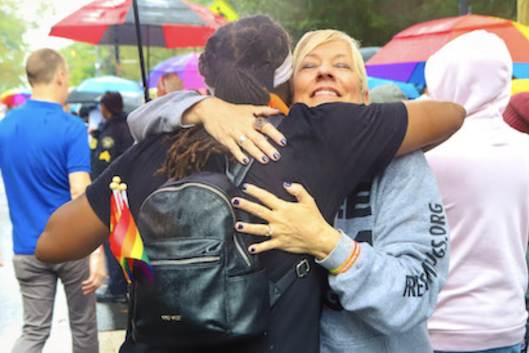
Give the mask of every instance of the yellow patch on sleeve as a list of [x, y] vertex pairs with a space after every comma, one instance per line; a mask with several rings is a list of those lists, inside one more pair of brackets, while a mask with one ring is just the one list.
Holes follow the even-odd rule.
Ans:
[[111, 157], [108, 151], [106, 151], [102, 152], [99, 156], [99, 160], [103, 160], [107, 162], [108, 164], [110, 161]]

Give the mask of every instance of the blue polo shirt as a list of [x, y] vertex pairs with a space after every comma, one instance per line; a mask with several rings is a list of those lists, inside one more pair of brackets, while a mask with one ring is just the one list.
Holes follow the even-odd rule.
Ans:
[[0, 167], [5, 186], [13, 229], [13, 237], [14, 253], [26, 255], [34, 254], [37, 239], [43, 231], [51, 214], [62, 205], [71, 200], [68, 174], [79, 171], [90, 172], [90, 152], [88, 144], [87, 128], [81, 119], [65, 112], [60, 104], [29, 99], [25, 104], [9, 113], [0, 123]]

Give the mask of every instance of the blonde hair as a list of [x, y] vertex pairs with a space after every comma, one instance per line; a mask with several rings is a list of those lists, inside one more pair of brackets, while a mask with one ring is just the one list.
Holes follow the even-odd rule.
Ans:
[[342, 31], [327, 29], [325, 30], [317, 30], [306, 33], [298, 42], [294, 50], [293, 57], [294, 67], [293, 69], [294, 75], [297, 73], [302, 60], [312, 51], [319, 46], [335, 40], [339, 40], [347, 44], [350, 48], [355, 67], [361, 82], [361, 89], [362, 93], [368, 92], [367, 76], [363, 59], [359, 49], [359, 42]]
[[66, 69], [67, 65], [67, 62], [64, 56], [55, 50], [45, 48], [34, 51], [29, 56], [26, 63], [26, 72], [29, 84], [33, 86], [36, 84], [50, 84], [54, 78], [58, 69]]

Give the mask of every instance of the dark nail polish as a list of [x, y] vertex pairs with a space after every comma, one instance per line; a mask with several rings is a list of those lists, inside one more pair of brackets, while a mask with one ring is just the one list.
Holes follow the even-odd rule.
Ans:
[[281, 141], [280, 141], [282, 146], [285, 146], [287, 143], [286, 139], [281, 139]]
[[239, 224], [238, 226], [237, 224], [237, 229], [241, 230], [242, 228], [243, 230], [243, 225]]
[[252, 253], [256, 252], [255, 251], [255, 248], [251, 248], [248, 250]]
[[289, 187], [292, 185], [290, 182], [284, 182], [284, 186]]
[[264, 162], [268, 162], [269, 160], [270, 159], [266, 156], [263, 156], [262, 159]]
[[235, 199], [232, 201], [234, 205], [239, 205], [240, 201], [237, 199]]
[[243, 159], [243, 164], [247, 165], [249, 162], [250, 161], [246, 158]]
[[273, 160], [278, 160], [280, 156], [279, 153], [274, 153], [273, 158], [275, 159]]
[[247, 190], [247, 186], [248, 185], [244, 184], [241, 186], [242, 190]]

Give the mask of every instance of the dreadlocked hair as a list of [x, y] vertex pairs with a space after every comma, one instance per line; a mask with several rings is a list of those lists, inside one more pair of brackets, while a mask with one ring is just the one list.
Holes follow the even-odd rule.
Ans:
[[[199, 70], [208, 85], [214, 88], [216, 97], [235, 104], [243, 104], [266, 105], [270, 99], [270, 92], [273, 88], [275, 70], [282, 64], [290, 51], [290, 39], [288, 33], [280, 26], [268, 17], [260, 15], [244, 18], [227, 24], [217, 30], [207, 41], [204, 52], [199, 59]], [[194, 172], [202, 171], [211, 156], [223, 154], [230, 155], [228, 150], [208, 135], [203, 128], [196, 127], [177, 134], [171, 139], [172, 145], [168, 152], [164, 165], [159, 171], [166, 174], [171, 179], [179, 179]]]
[[154, 175], [167, 175], [169, 179], [177, 180], [189, 175], [203, 170], [210, 157], [217, 155], [228, 155], [230, 162], [236, 160], [228, 153], [228, 149], [213, 139], [200, 125], [195, 127], [181, 130], [174, 135], [166, 139], [164, 143], [171, 145], [166, 155], [166, 159], [163, 166]]

